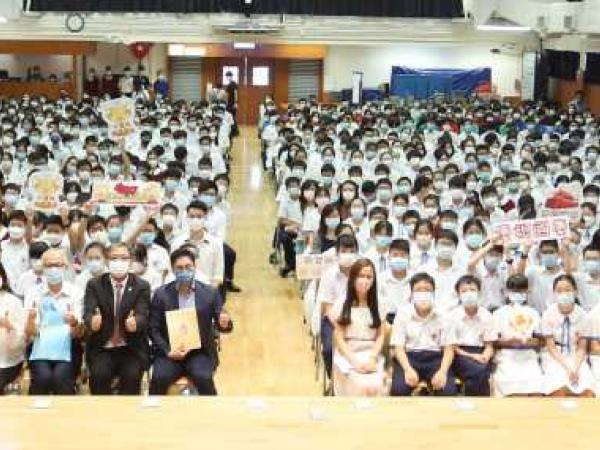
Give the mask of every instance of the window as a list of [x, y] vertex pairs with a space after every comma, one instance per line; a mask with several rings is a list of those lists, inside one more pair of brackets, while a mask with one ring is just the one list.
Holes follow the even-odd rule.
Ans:
[[228, 79], [227, 81], [226, 74], [229, 72], [233, 73], [232, 74], [233, 81], [235, 81], [238, 85], [239, 83], [239, 67], [237, 66], [223, 66], [222, 79], [222, 83], [225, 87], [228, 83]]
[[252, 86], [269, 86], [270, 82], [270, 66], [256, 66], [252, 68]]

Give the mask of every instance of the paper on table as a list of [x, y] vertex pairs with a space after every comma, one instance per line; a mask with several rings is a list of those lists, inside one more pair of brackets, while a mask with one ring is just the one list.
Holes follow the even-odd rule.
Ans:
[[170, 349], [177, 350], [181, 349], [189, 351], [201, 348], [201, 343], [197, 316], [197, 312], [195, 308], [185, 308], [183, 309], [172, 310], [166, 312], [166, 318], [169, 337]]

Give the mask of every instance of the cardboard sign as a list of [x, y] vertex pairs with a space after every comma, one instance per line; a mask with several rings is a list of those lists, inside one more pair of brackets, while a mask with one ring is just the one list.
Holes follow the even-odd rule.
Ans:
[[32, 198], [31, 201], [33, 209], [48, 212], [53, 212], [58, 208], [60, 195], [63, 191], [63, 179], [61, 175], [54, 172], [44, 171], [40, 172], [37, 172], [30, 176], [29, 187]]
[[160, 204], [163, 197], [163, 190], [159, 182], [126, 181], [117, 181], [99, 180], [94, 182], [92, 194], [92, 202], [100, 204], [108, 204], [116, 206], [133, 206], [145, 204]]
[[575, 219], [579, 218], [580, 214], [580, 206], [583, 201], [583, 188], [581, 184], [577, 182], [574, 182], [562, 185], [547, 192], [543, 207], [541, 211], [543, 217], [560, 216], [569, 217]]
[[568, 237], [569, 231], [569, 217], [545, 217], [537, 219], [497, 223], [493, 227], [494, 233], [499, 233], [507, 241], [513, 243], [515, 242], [551, 240], [553, 239], [560, 240]]
[[197, 316], [197, 312], [195, 308], [183, 308], [185, 309], [172, 310], [166, 312], [166, 319], [169, 337], [170, 346], [172, 350], [180, 350], [178, 349], [188, 350], [201, 349], [201, 344]]
[[324, 271], [333, 264], [337, 263], [337, 259], [336, 255], [310, 254], [296, 255], [296, 277], [300, 280], [309, 280], [320, 279]]
[[125, 141], [129, 137], [135, 133], [136, 129], [135, 122], [135, 101], [131, 98], [124, 97], [104, 102], [99, 105], [99, 110], [108, 125], [109, 137], [113, 140], [117, 142]]

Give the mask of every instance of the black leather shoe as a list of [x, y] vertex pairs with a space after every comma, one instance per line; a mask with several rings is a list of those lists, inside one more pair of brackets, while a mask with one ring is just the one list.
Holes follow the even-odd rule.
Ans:
[[236, 285], [232, 282], [228, 283], [227, 284], [227, 291], [230, 292], [235, 293], [239, 293], [242, 291], [240, 287]]

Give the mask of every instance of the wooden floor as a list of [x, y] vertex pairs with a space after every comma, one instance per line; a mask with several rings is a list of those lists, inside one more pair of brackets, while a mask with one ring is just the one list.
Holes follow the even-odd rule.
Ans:
[[201, 448], [274, 450], [315, 449], [391, 449], [524, 450], [528, 449], [561, 450], [598, 449], [600, 440], [600, 403], [595, 400], [565, 403], [548, 399], [481, 399], [465, 404], [466, 400], [434, 398], [381, 399], [371, 402], [337, 398], [271, 398], [264, 402], [233, 397], [206, 398], [188, 397], [168, 397], [160, 399], [153, 407], [143, 407], [143, 398], [124, 398], [76, 397], [51, 399], [49, 405], [40, 404], [30, 397], [3, 398], [0, 410], [0, 449], [98, 450], [149, 449], [196, 449]]
[[314, 376], [313, 354], [310, 348], [310, 340], [302, 324], [302, 305], [298, 297], [293, 281], [279, 278], [275, 268], [268, 263], [272, 236], [277, 213], [274, 197], [274, 188], [263, 171], [260, 156], [260, 145], [255, 128], [248, 127], [241, 130], [241, 136], [236, 139], [233, 150], [233, 160], [231, 168], [232, 186], [232, 221], [227, 240], [237, 252], [237, 259], [235, 279], [243, 290], [242, 294], [230, 295], [226, 306], [235, 321], [235, 332], [224, 338], [220, 365], [217, 375], [217, 388], [220, 395], [318, 395], [320, 390]]

